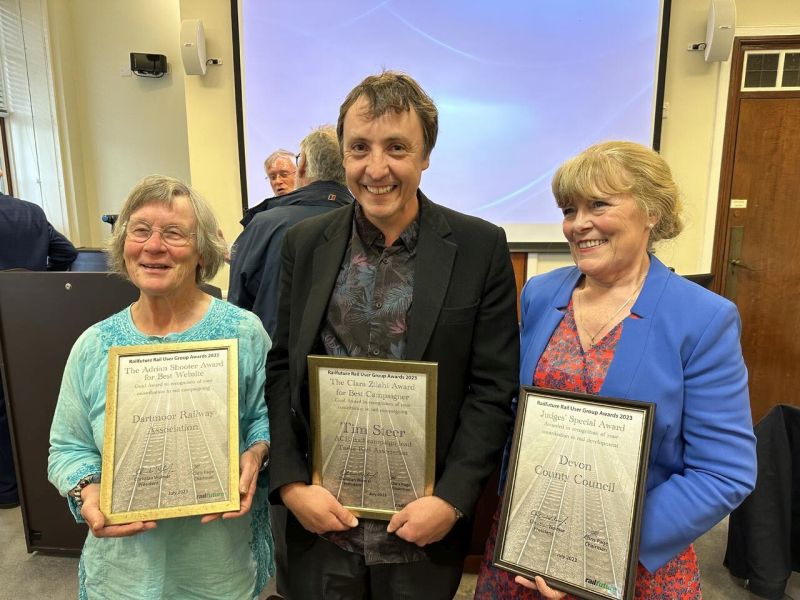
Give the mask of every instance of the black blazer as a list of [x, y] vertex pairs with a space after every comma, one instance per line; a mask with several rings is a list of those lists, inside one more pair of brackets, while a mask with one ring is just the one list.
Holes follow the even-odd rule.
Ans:
[[[514, 277], [504, 231], [490, 223], [435, 205], [419, 192], [420, 220], [414, 291], [408, 318], [407, 360], [438, 361], [436, 460], [435, 493], [470, 517], [487, 477], [497, 464], [512, 422], [510, 403], [518, 387], [519, 345]], [[270, 490], [273, 501], [279, 501], [278, 488], [294, 481], [310, 482], [310, 443], [307, 354], [324, 352], [318, 338], [332, 290], [351, 236], [354, 206], [303, 221], [288, 231], [283, 244], [279, 316], [275, 340], [267, 360], [267, 394], [271, 434]], [[454, 529], [459, 550], [466, 549], [469, 528], [464, 522]]]
[[753, 594], [765, 598], [782, 599], [792, 571], [800, 571], [800, 407], [789, 405], [776, 405], [756, 426], [758, 473], [755, 490], [739, 507], [730, 514], [727, 545], [724, 563], [733, 576], [748, 580], [748, 588]]

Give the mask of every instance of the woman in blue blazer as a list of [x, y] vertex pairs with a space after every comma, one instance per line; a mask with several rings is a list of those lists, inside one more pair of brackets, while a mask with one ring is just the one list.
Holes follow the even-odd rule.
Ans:
[[[553, 192], [564, 215], [563, 230], [576, 265], [532, 278], [522, 292], [521, 384], [653, 402], [657, 404], [647, 476], [635, 598], [700, 598], [698, 569], [691, 543], [739, 505], [756, 484], [755, 451], [745, 367], [739, 342], [740, 319], [733, 303], [673, 273], [651, 254], [652, 243], [677, 236], [681, 229], [679, 196], [666, 162], [652, 150], [630, 142], [606, 142], [593, 146], [560, 167], [553, 180]], [[474, 598], [538, 598], [561, 598], [564, 594], [548, 587], [539, 576], [532, 582], [491, 567], [496, 532], [493, 528]]]

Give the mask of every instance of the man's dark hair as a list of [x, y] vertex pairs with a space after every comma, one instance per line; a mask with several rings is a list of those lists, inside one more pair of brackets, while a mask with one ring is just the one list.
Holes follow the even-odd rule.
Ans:
[[390, 110], [397, 113], [414, 109], [420, 119], [423, 132], [423, 154], [426, 159], [435, 145], [438, 133], [438, 112], [433, 101], [412, 77], [404, 73], [395, 71], [385, 71], [377, 75], [368, 76], [349, 93], [341, 106], [337, 124], [337, 132], [340, 148], [343, 148], [343, 128], [345, 115], [361, 96], [367, 100], [369, 108], [366, 116], [371, 120], [381, 116]]

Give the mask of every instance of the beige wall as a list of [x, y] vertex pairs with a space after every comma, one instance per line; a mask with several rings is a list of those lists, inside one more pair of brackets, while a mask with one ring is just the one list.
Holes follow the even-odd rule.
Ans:
[[80, 130], [81, 112], [78, 108], [78, 94], [74, 71], [74, 61], [75, 51], [72, 39], [71, 17], [68, 3], [50, 0], [47, 2], [49, 34], [53, 69], [54, 93], [61, 150], [62, 164], [70, 234], [72, 241], [77, 245], [92, 245], [89, 220], [89, 214], [95, 214], [97, 210], [95, 198], [86, 191], [86, 183], [83, 174], [83, 156]]
[[[695, 0], [673, 0], [670, 32], [665, 94], [665, 102], [669, 103], [668, 117], [663, 121], [662, 153], [670, 164], [683, 192], [686, 216], [686, 230], [677, 240], [663, 244], [658, 253], [662, 259], [682, 273], [706, 272], [710, 269], [716, 212], [722, 139], [728, 89], [729, 63], [705, 63], [702, 52], [688, 52], [687, 47], [690, 43], [704, 41], [708, 3]], [[756, 27], [800, 27], [800, 2], [793, 0], [737, 0], [737, 33]]]
[[[230, 244], [241, 231], [242, 203], [239, 170], [237, 126], [235, 105], [231, 12], [229, 2], [218, 0], [180, 0], [180, 19], [202, 19], [205, 32], [207, 57], [223, 59], [222, 65], [209, 67], [205, 76], [187, 76], [185, 86], [186, 117], [188, 126], [188, 146], [192, 185], [209, 201], [214, 209], [227, 240]], [[228, 270], [226, 266], [212, 282], [226, 291], [228, 284]]]
[[752, 27], [775, 26], [800, 26], [800, 4], [795, 0], [737, 0], [737, 24]]
[[[145, 173], [158, 170], [188, 179], [213, 205], [229, 242], [240, 232], [241, 200], [235, 109], [230, 4], [222, 0], [142, 0], [138, 2], [73, 0], [68, 3], [49, 0], [51, 36], [72, 60], [54, 57], [64, 75], [58, 89], [64, 107], [77, 107], [76, 112], [67, 111], [61, 133], [72, 152], [72, 185], [76, 200], [75, 223], [92, 232], [89, 241], [82, 235], [83, 244], [98, 243], [106, 231], [99, 223], [99, 214], [112, 211], [132, 183]], [[704, 41], [708, 2], [693, 0], [673, 0], [665, 94], [669, 109], [662, 129], [662, 152], [672, 166], [685, 198], [687, 227], [677, 240], [663, 244], [658, 251], [663, 260], [683, 273], [707, 271], [710, 266], [719, 172], [720, 149], [729, 71], [727, 63], [705, 63], [702, 52], [687, 52], [688, 43]], [[224, 60], [222, 66], [210, 67], [206, 77], [183, 76], [179, 55], [178, 35], [180, 19], [201, 18], [205, 27], [208, 56]], [[737, 0], [738, 27], [800, 26], [800, 3], [793, 0]], [[163, 83], [120, 77], [118, 71], [132, 49], [167, 53], [173, 73]], [[568, 256], [550, 256], [537, 261], [536, 273], [569, 262]], [[216, 284], [227, 288], [227, 271], [218, 276]], [[133, 116], [148, 113], [152, 120], [144, 123]]]
[[[188, 180], [189, 168], [183, 71], [179, 53], [179, 6], [177, 0], [97, 1], [91, 0], [47, 0], [61, 145], [65, 168], [65, 181], [74, 241], [79, 245], [100, 246], [111, 230], [99, 220], [103, 213], [116, 213], [133, 184], [146, 174], [161, 173]], [[167, 56], [169, 71], [163, 78], [155, 79], [128, 76], [129, 55], [131, 51], [163, 54]]]

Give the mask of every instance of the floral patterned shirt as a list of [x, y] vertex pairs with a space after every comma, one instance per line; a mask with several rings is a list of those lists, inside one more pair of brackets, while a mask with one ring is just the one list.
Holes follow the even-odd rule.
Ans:
[[[328, 306], [326, 317], [321, 330], [321, 338], [328, 355], [338, 356], [406, 359], [407, 319], [413, 296], [419, 220], [413, 221], [393, 244], [386, 247], [384, 235], [364, 215], [360, 205], [356, 204], [351, 237]], [[387, 563], [404, 563], [425, 559], [426, 555], [420, 548], [386, 532], [387, 522], [368, 519], [359, 519], [359, 525], [354, 529], [340, 533], [329, 533], [324, 536], [345, 550], [363, 555], [367, 565]]]
[[404, 359], [405, 355], [408, 311], [410, 307], [414, 285], [416, 250], [419, 227], [416, 219], [391, 246], [386, 247], [383, 234], [364, 217], [361, 207], [357, 205], [350, 241], [332, 293], [321, 335], [327, 354], [337, 356], [366, 357]]

